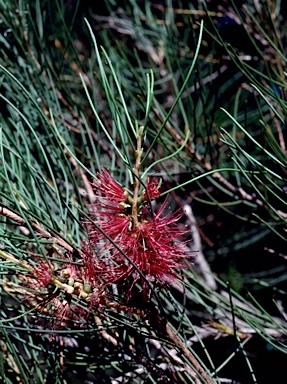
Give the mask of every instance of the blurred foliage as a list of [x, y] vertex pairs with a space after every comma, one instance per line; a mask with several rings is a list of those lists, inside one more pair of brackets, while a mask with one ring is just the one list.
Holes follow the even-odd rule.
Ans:
[[[76, 256], [85, 233], [81, 220], [91, 199], [89, 184], [101, 166], [107, 167], [120, 182], [127, 184], [131, 181], [136, 133], [140, 125], [147, 127], [143, 151], [143, 183], [149, 175], [162, 180], [163, 196], [168, 194], [172, 209], [185, 204], [192, 207], [202, 241], [202, 250], [214, 274], [217, 290], [213, 289], [202, 275], [197, 261], [184, 272], [185, 286], [174, 285], [170, 291], [159, 290], [155, 305], [164, 306], [164, 315], [218, 384], [224, 378], [244, 383], [275, 383], [281, 367], [272, 368], [271, 363], [259, 365], [268, 356], [286, 364], [286, 230], [286, 53], [286, 19], [280, 1], [135, 1], [131, 0], [96, 2], [73, 0], [0, 1], [0, 214], [4, 208], [20, 216], [25, 224], [2, 214], [0, 228], [0, 251], [7, 252], [22, 261], [31, 261], [31, 256], [56, 258], [52, 251], [55, 239], [63, 239]], [[7, 383], [77, 383], [139, 383], [196, 382], [184, 365], [187, 361], [179, 349], [174, 356], [170, 342], [153, 334], [153, 327], [139, 316], [107, 309], [101, 313], [92, 313], [83, 324], [67, 324], [61, 329], [54, 329], [52, 313], [40, 313], [23, 298], [22, 267], [0, 258], [0, 378]], [[46, 230], [50, 237], [39, 233], [35, 224]], [[79, 301], [84, 311], [88, 311], [86, 303]]]

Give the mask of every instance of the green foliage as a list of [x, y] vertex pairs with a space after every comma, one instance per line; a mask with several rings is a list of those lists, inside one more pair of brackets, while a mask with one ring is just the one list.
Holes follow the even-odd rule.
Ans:
[[[259, 338], [282, 355], [286, 354], [286, 317], [283, 304], [286, 293], [285, 243], [286, 239], [286, 103], [285, 99], [286, 31], [278, 2], [249, 1], [239, 9], [233, 4], [226, 10], [227, 16], [211, 2], [166, 2], [162, 7], [158, 2], [106, 1], [104, 16], [93, 6], [85, 6], [79, 1], [0, 1], [0, 125], [0, 379], [6, 383], [112, 382], [139, 383], [172, 382], [206, 382], [193, 376], [195, 368], [180, 347], [174, 355], [172, 343], [141, 315], [109, 307], [91, 310], [84, 298], [73, 296], [72, 303], [82, 314], [77, 321], [56, 325], [52, 310], [46, 311], [34, 288], [31, 295], [26, 292], [28, 273], [25, 262], [34, 267], [42, 260], [61, 264], [61, 253], [72, 254], [73, 262], [80, 263], [81, 241], [86, 235], [82, 221], [93, 198], [90, 183], [103, 165], [124, 185], [132, 185], [134, 171], [136, 142], [141, 125], [145, 131], [141, 167], [141, 183], [146, 184], [149, 175], [162, 181], [162, 196], [169, 195], [172, 210], [178, 205], [192, 205], [200, 232], [203, 242], [202, 250], [212, 271], [209, 280], [197, 258], [182, 273], [184, 284], [173, 282], [170, 289], [156, 288], [151, 305], [159, 307], [164, 318], [217, 384], [223, 378], [258, 383], [261, 372], [253, 368], [248, 346]], [[239, 355], [241, 371], [232, 376], [229, 369]], [[232, 27], [244, 37], [244, 44], [232, 40]], [[113, 292], [113, 300], [120, 305], [126, 304], [121, 292]], [[217, 344], [224, 336], [231, 339], [231, 350]], [[60, 287], [50, 286], [48, 290], [49, 299], [59, 293]], [[64, 291], [59, 298], [67, 299]], [[189, 217], [185, 223], [192, 226]]]

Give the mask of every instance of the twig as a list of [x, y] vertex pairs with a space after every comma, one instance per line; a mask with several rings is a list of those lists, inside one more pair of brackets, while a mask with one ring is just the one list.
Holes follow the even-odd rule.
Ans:
[[139, 129], [137, 140], [137, 147], [135, 153], [135, 160], [136, 160], [134, 169], [133, 170], [135, 175], [134, 182], [134, 190], [133, 197], [132, 210], [133, 226], [136, 227], [138, 226], [138, 196], [140, 183], [139, 178], [139, 174], [141, 162], [142, 144], [143, 127], [142, 125]]
[[[171, 341], [182, 350], [187, 359], [189, 360], [196, 370], [200, 376], [204, 379], [207, 384], [214, 384], [212, 379], [209, 375], [204, 369], [193, 354], [174, 331], [167, 323], [166, 326], [166, 331]], [[186, 366], [186, 370], [187, 369], [189, 374], [194, 378], [194, 372], [189, 368], [191, 367]]]
[[217, 285], [215, 280], [213, 277], [211, 269], [202, 251], [201, 239], [199, 232], [197, 228], [196, 221], [191, 208], [189, 204], [185, 204], [183, 208], [184, 208], [184, 212], [189, 221], [193, 241], [190, 246], [193, 252], [196, 252], [195, 262], [198, 266], [202, 276], [207, 286], [213, 290], [217, 290]]
[[[69, 244], [63, 239], [57, 236], [58, 235], [54, 236], [49, 232], [43, 228], [37, 223], [31, 220], [30, 224], [33, 228], [37, 230], [42, 237], [50, 239], [55, 243], [64, 248], [70, 252], [74, 251], [73, 247]], [[24, 218], [10, 210], [0, 205], [0, 214], [9, 218], [14, 221], [18, 224], [22, 226], [26, 226], [26, 222]]]

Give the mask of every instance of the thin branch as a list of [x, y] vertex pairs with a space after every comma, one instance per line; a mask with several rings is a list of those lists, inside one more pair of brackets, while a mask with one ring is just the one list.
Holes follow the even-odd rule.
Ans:
[[[183, 342], [170, 326], [171, 325], [166, 324], [166, 330], [167, 334], [172, 342], [181, 349], [184, 354], [186, 357], [194, 367], [200, 376], [204, 379], [207, 384], [214, 384], [212, 379], [206, 371], [201, 365], [198, 361], [197, 359]], [[189, 372], [192, 378], [194, 376], [194, 372], [189, 369]]]
[[[54, 236], [49, 232], [42, 227], [37, 223], [32, 220], [31, 219], [30, 224], [34, 229], [38, 231], [40, 235], [44, 238], [50, 239], [55, 243], [69, 251], [69, 252], [73, 252], [74, 248], [68, 243], [63, 239], [56, 235]], [[0, 205], [0, 215], [1, 215], [5, 216], [22, 226], [26, 226], [26, 222], [24, 218], [10, 210]]]
[[195, 262], [198, 267], [203, 278], [208, 287], [213, 290], [217, 290], [217, 285], [212, 273], [211, 269], [202, 251], [202, 247], [200, 235], [196, 224], [196, 220], [193, 213], [191, 206], [187, 204], [183, 206], [185, 215], [188, 219], [192, 237], [193, 241], [190, 245], [192, 251], [195, 252]]
[[135, 175], [134, 182], [134, 190], [132, 208], [133, 225], [136, 227], [138, 226], [138, 196], [140, 184], [139, 177], [140, 167], [141, 163], [142, 145], [142, 138], [143, 134], [144, 126], [140, 126], [137, 138], [137, 146], [135, 154], [135, 160], [136, 160], [134, 169], [133, 170]]

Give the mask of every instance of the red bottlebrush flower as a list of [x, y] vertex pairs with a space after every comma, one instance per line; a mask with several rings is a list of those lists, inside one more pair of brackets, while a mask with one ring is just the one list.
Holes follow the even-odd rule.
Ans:
[[111, 207], [118, 208], [122, 208], [121, 203], [123, 203], [127, 200], [128, 194], [120, 185], [111, 175], [107, 170], [103, 168], [102, 170], [102, 174], [98, 173], [97, 176], [98, 180], [93, 183], [94, 191], [97, 197], [101, 199], [101, 203], [105, 206], [105, 205], [109, 205], [111, 209]]
[[112, 270], [115, 274], [115, 278], [119, 279], [126, 278], [135, 272], [136, 279], [140, 278], [137, 268], [147, 279], [154, 279], [161, 284], [171, 278], [177, 277], [180, 269], [184, 266], [184, 262], [189, 256], [185, 248], [186, 242], [182, 241], [186, 231], [179, 230], [176, 223], [180, 218], [182, 214], [173, 214], [165, 216], [164, 211], [166, 207], [166, 202], [154, 217], [147, 221], [145, 220], [140, 221], [139, 226], [131, 230], [120, 243], [116, 243], [132, 262], [133, 262], [137, 269], [130, 263], [125, 258], [118, 250], [114, 249], [112, 259], [116, 264]]
[[[101, 219], [94, 221], [101, 228], [104, 233], [113, 239], [113, 241], [118, 242], [124, 241], [126, 237], [129, 234], [131, 226], [131, 217], [122, 214], [115, 216], [116, 215], [110, 216], [105, 214], [107, 213], [103, 213]], [[95, 240], [97, 241], [101, 239], [106, 243], [106, 236], [97, 230], [92, 230], [91, 233], [95, 235]], [[100, 244], [98, 248], [101, 248]], [[105, 248], [107, 245], [105, 243]]]
[[[73, 259], [71, 254], [69, 254], [66, 256], [71, 264], [66, 265], [66, 267], [62, 268], [60, 274], [61, 278], [65, 279], [68, 285], [73, 286], [76, 278], [78, 277], [78, 272], [79, 272], [75, 264], [72, 264]], [[66, 259], [65, 260], [66, 262]]]
[[95, 266], [96, 268], [96, 260], [94, 255], [94, 251], [92, 247], [91, 242], [85, 242], [82, 244], [83, 256], [83, 262], [84, 264], [83, 268], [84, 290], [85, 292], [89, 293], [92, 291], [92, 287], [95, 287], [98, 281], [98, 277], [97, 276]]
[[76, 278], [78, 274], [78, 272], [75, 266], [75, 265], [70, 264], [72, 265], [68, 265], [66, 268], [62, 269], [60, 273], [61, 277], [67, 280], [67, 284], [71, 286], [73, 286]]
[[[100, 240], [104, 240], [104, 247], [107, 246], [106, 238], [101, 232], [97, 230], [95, 224], [99, 226], [102, 230], [105, 233], [115, 241], [119, 241], [122, 236], [128, 232], [131, 224], [131, 220], [130, 216], [125, 214], [130, 205], [127, 201], [129, 197], [128, 192], [123, 189], [113, 178], [107, 170], [102, 169], [102, 174], [97, 174], [98, 180], [93, 183], [93, 185], [97, 199], [96, 203], [91, 205], [93, 209], [90, 213], [93, 220], [92, 222], [86, 222], [89, 229], [89, 242], [94, 244], [99, 242]], [[98, 248], [102, 248], [100, 244], [97, 244]], [[84, 244], [85, 249], [87, 249], [87, 244]], [[87, 253], [92, 252], [90, 248]]]
[[148, 181], [146, 189], [143, 192], [142, 197], [143, 195], [143, 200], [146, 201], [148, 200], [148, 195], [149, 197], [150, 201], [159, 197], [161, 193], [159, 189], [160, 183], [155, 181], [151, 178], [148, 178]]
[[[100, 199], [93, 206], [94, 210], [91, 214], [95, 221], [88, 223], [89, 235], [89, 248], [85, 243], [83, 250], [87, 259], [93, 260], [90, 274], [96, 274], [105, 286], [132, 276], [135, 281], [144, 277], [150, 280], [155, 280], [162, 283], [178, 276], [178, 271], [184, 264], [185, 259], [189, 257], [186, 250], [186, 242], [182, 240], [186, 233], [178, 228], [177, 223], [182, 215], [178, 213], [165, 215], [166, 201], [161, 207], [157, 214], [153, 217], [146, 217], [148, 202], [143, 199], [148, 196], [142, 193], [142, 198], [138, 200], [138, 215], [136, 225], [132, 216], [132, 210], [127, 201], [128, 195], [124, 190], [111, 176], [107, 171], [103, 170], [103, 175], [98, 176], [100, 180], [93, 184], [101, 191], [101, 196], [105, 198], [104, 202]], [[158, 184], [149, 179], [147, 189], [151, 199], [159, 196]]]
[[48, 262], [45, 261], [41, 261], [38, 265], [38, 266], [34, 268], [33, 272], [37, 280], [37, 285], [41, 286], [39, 287], [44, 287], [48, 285], [50, 282], [53, 275], [53, 272], [51, 267]]

